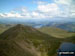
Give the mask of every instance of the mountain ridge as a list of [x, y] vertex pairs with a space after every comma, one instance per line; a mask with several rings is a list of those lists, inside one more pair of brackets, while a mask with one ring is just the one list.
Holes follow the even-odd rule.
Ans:
[[[2, 55], [0, 55], [1, 56], [5, 55], [6, 56], [14, 56], [16, 53], [16, 56], [19, 56], [17, 55], [22, 56], [26, 56], [24, 55], [29, 56], [44, 56], [48, 54], [47, 52], [50, 50], [47, 50], [49, 47], [56, 44], [53, 43], [52, 45], [50, 44], [49, 44], [50, 46], [48, 46], [47, 43], [50, 43], [52, 42], [52, 40], [57, 40], [57, 39], [51, 36], [49, 36], [45, 34], [44, 34], [37, 30], [33, 28], [28, 26], [24, 26], [19, 24], [20, 25], [18, 25], [14, 27], [10, 28], [6, 31], [0, 35], [0, 49], [1, 53], [0, 54], [4, 54]], [[58, 41], [54, 41], [58, 43], [60, 42]], [[3, 46], [7, 45], [6, 46], [6, 47]], [[54, 49], [51, 50], [52, 52], [53, 50]], [[20, 53], [21, 51], [22, 53], [23, 54]], [[52, 56], [54, 54], [53, 52]], [[55, 48], [57, 48], [56, 46]]]

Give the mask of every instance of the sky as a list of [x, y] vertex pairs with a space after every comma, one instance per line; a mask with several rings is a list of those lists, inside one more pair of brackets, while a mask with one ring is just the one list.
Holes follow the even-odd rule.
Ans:
[[0, 0], [0, 19], [6, 18], [10, 18], [21, 19], [21, 18], [26, 19], [47, 19], [48, 18], [49, 19], [59, 17], [71, 18], [75, 18], [75, 0]]

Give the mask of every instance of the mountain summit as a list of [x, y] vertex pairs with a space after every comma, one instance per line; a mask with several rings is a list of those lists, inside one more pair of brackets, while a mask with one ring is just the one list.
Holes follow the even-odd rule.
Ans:
[[[35, 29], [31, 27], [28, 26], [24, 26], [24, 25], [19, 24], [11, 28], [6, 31], [3, 34], [2, 33], [0, 37], [2, 37], [2, 39], [5, 39], [6, 40], [6, 39], [16, 39], [16, 38], [18, 39], [21, 38], [20, 41], [22, 38], [27, 38], [27, 37], [29, 38], [28, 36], [32, 35], [31, 36], [34, 36], [35, 33], [37, 35], [41, 33], [38, 33], [38, 31]], [[37, 34], [36, 33], [37, 33]]]

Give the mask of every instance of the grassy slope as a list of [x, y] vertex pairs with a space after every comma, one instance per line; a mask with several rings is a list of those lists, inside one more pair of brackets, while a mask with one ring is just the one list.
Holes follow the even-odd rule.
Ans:
[[14, 25], [9, 24], [11, 25], [7, 24], [0, 24], [0, 35], [2, 33], [11, 27], [14, 26]]
[[[1, 43], [0, 43], [0, 56], [35, 56], [35, 55], [32, 54], [29, 50], [27, 50], [27, 47], [24, 48], [22, 48], [22, 46], [21, 45], [18, 45], [18, 43], [16, 43], [15, 41], [12, 41], [12, 40], [11, 41], [8, 41], [8, 40], [4, 41], [4, 40], [0, 41]], [[25, 43], [22, 43], [25, 44]], [[37, 56], [37, 55], [36, 56]]]
[[0, 28], [0, 34], [4, 32], [6, 29], [4, 28]]
[[[2, 34], [0, 36], [0, 48], [1, 54], [0, 52], [1, 56], [3, 55], [6, 56], [15, 56], [13, 55], [18, 56], [18, 55], [21, 56], [49, 56], [50, 55], [51, 56], [55, 54], [56, 54], [56, 49], [57, 51], [59, 44], [60, 46], [60, 42], [59, 39], [55, 38], [51, 36], [49, 36], [40, 32], [37, 30], [31, 27], [25, 26], [27, 27], [17, 25], [17, 26], [14, 27], [9, 29]], [[38, 55], [33, 55], [36, 54]]]
[[0, 34], [6, 30], [6, 29], [1, 23], [0, 26]]
[[2, 34], [0, 36], [0, 56], [56, 56], [57, 55], [56, 52], [57, 54], [57, 49], [58, 49], [60, 44], [65, 40], [65, 42], [71, 42], [75, 43], [75, 41], [71, 41], [74, 40], [75, 40], [74, 36], [73, 38], [72, 36], [70, 41], [69, 37], [67, 40], [67, 38], [65, 39], [53, 38], [55, 37], [50, 36], [40, 32], [40, 31], [37, 30], [31, 27], [18, 25], [14, 27], [9, 29]]
[[72, 36], [65, 39], [65, 42], [71, 42], [75, 44], [75, 35]]
[[46, 34], [51, 35], [58, 38], [62, 38], [69, 37], [75, 34], [75, 33], [70, 33], [64, 30], [58, 28], [50, 27], [42, 27], [44, 28], [39, 28], [38, 30]]

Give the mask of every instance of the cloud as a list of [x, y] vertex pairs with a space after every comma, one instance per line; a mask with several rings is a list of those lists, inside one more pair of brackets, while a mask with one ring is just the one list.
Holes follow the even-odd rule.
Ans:
[[21, 17], [23, 17], [18, 13], [13, 13], [9, 12], [11, 13], [1, 13], [0, 16], [4, 18], [8, 18], [17, 17], [15, 18], [19, 17], [18, 18]]
[[18, 8], [7, 13], [0, 13], [0, 18], [31, 18], [30, 13], [27, 9], [23, 7], [24, 8]]
[[26, 13], [26, 14], [17, 13], [13, 13], [9, 12], [11, 13], [0, 13], [0, 18], [30, 18], [30, 15]]
[[37, 10], [33, 11], [28, 11], [28, 9], [27, 8], [23, 8], [17, 9], [17, 13], [16, 10], [12, 11], [8, 13], [1, 13], [0, 16], [2, 18], [22, 18], [29, 19], [27, 18], [33, 19], [31, 18], [36, 19], [40, 19], [47, 18], [51, 18], [59, 16], [61, 12], [60, 9], [57, 4], [52, 3], [50, 4], [40, 4], [37, 6]]
[[32, 12], [32, 18], [39, 18], [37, 19], [41, 18], [39, 19], [46, 18], [52, 18], [57, 16], [61, 13], [60, 9], [57, 4], [53, 3], [49, 3], [47, 4], [40, 4], [37, 6], [37, 10]]
[[75, 17], [75, 13], [73, 13], [72, 12], [71, 17]]
[[73, 2], [70, 8], [70, 12], [74, 18], [75, 16], [75, 2]]
[[75, 0], [55, 0], [55, 2], [57, 5], [61, 5], [63, 7], [59, 7], [64, 9], [61, 11], [63, 11], [61, 15], [62, 16], [66, 17], [64, 16], [70, 17], [74, 17], [75, 11]]
[[52, 3], [53, 4], [42, 5], [38, 5], [38, 10], [42, 12], [50, 12], [53, 11], [51, 12], [59, 10], [58, 6], [56, 4]]
[[58, 5], [54, 3], [49, 3], [51, 4], [42, 5], [38, 5], [38, 8], [37, 8], [39, 12], [40, 12], [46, 16], [48, 18], [56, 17], [60, 15], [61, 13], [61, 11]]
[[[40, 19], [45, 18], [51, 18], [55, 16], [59, 13], [59, 9], [57, 5], [52, 3], [53, 4], [45, 4], [47, 5], [43, 4], [41, 5], [40, 3], [37, 7], [37, 10], [33, 11], [28, 11], [28, 9], [23, 7], [24, 8], [19, 8], [11, 12], [7, 13], [2, 13], [1, 12], [0, 17], [7, 18], [5, 17], [10, 18], [27, 18], [25, 19], [30, 18]], [[16, 11], [17, 11], [17, 12], [16, 13]]]
[[55, 3], [60, 4], [70, 5], [72, 0], [55, 0]]
[[41, 0], [37, 1], [33, 1], [33, 3], [40, 5], [49, 3], [45, 1], [39, 1]]
[[[72, 4], [71, 5], [72, 1], [70, 0], [53, 0], [56, 2], [52, 3], [48, 3], [43, 1], [38, 1], [37, 4], [38, 4], [36, 10], [32, 11], [30, 11], [26, 8], [28, 7], [23, 7], [17, 8], [13, 10], [8, 13], [0, 13], [0, 18], [20, 18], [29, 19], [27, 18], [33, 19], [31, 18], [35, 19], [39, 19], [48, 18], [61, 17], [67, 17], [71, 16], [72, 17], [73, 16], [74, 18], [75, 14], [75, 4], [74, 3]], [[61, 4], [61, 8], [60, 6]]]
[[33, 11], [32, 13], [32, 17], [35, 19], [39, 19], [46, 18], [48, 17], [43, 13], [41, 13], [37, 11]]

